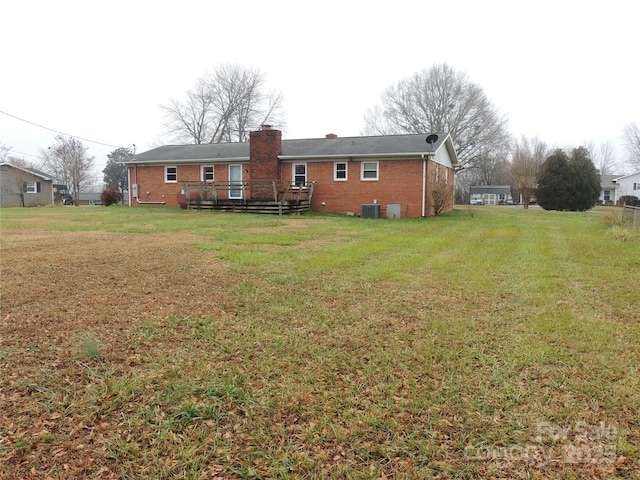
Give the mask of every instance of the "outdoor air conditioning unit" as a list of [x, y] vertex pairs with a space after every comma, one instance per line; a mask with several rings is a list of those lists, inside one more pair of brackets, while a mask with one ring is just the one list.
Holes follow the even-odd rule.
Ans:
[[362, 204], [361, 209], [361, 218], [380, 218], [380, 204]]

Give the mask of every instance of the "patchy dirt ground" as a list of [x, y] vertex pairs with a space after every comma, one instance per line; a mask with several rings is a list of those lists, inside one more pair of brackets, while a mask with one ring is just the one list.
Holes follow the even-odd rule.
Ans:
[[[231, 282], [230, 275], [222, 263], [213, 259], [211, 253], [198, 251], [193, 245], [198, 239], [190, 234], [161, 234], [152, 236], [128, 235], [93, 232], [57, 233], [52, 243], [51, 233], [43, 233], [3, 231], [2, 236], [2, 329], [8, 333], [17, 333], [12, 328], [26, 328], [30, 332], [38, 333], [56, 324], [58, 331], [67, 331], [79, 328], [105, 328], [144, 317], [165, 316], [177, 307], [198, 314], [212, 314], [211, 289], [222, 289]], [[11, 319], [20, 319], [19, 324]]]
[[[28, 465], [31, 478], [82, 478], [87, 464], [95, 461], [101, 447], [96, 442], [97, 426], [88, 427], [64, 412], [48, 411], [42, 400], [34, 401], [32, 396], [47, 383], [41, 380], [54, 372], [65, 382], [73, 383], [83, 338], [104, 338], [101, 354], [115, 367], [135, 364], [145, 352], [129, 350], [127, 338], [143, 322], [188, 312], [192, 315], [217, 316], [229, 287], [234, 281], [232, 273], [210, 253], [194, 248], [197, 236], [177, 233], [148, 236], [91, 232], [57, 232], [54, 237], [48, 232], [4, 230], [1, 235], [0, 376], [0, 452], [0, 479], [25, 478], [24, 467]], [[111, 478], [114, 473], [104, 466], [93, 470], [94, 478]]]

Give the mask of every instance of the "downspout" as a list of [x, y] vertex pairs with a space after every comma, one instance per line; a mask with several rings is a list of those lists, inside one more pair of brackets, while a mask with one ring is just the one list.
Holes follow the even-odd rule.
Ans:
[[[131, 208], [132, 204], [132, 200], [131, 202], [132, 196], [132, 190], [131, 185], [132, 187], [131, 176], [131, 169], [129, 168], [127, 169], [128, 179], [128, 192], [129, 198], [128, 203]], [[136, 171], [135, 175], [137, 180], [137, 166], [135, 166]]]
[[421, 154], [421, 155], [423, 162], [423, 168], [422, 191], [422, 215], [423, 219], [426, 215], [426, 196], [427, 174], [427, 161], [425, 158], [425, 154]]

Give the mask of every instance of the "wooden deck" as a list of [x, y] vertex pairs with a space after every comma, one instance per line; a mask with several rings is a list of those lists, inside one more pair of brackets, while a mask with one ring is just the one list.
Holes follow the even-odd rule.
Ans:
[[298, 186], [288, 182], [284, 187], [280, 187], [276, 182], [251, 184], [250, 183], [208, 182], [183, 182], [184, 191], [187, 209], [202, 209], [271, 214], [298, 214], [310, 210], [315, 181]]

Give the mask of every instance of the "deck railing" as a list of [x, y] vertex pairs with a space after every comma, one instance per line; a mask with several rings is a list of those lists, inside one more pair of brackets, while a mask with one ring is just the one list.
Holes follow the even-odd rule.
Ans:
[[275, 182], [204, 182], [184, 181], [183, 186], [187, 208], [229, 209], [247, 211], [260, 211], [264, 209], [264, 213], [290, 213], [294, 211], [300, 212], [310, 208], [315, 182], [310, 182], [302, 184], [295, 184], [289, 180], [282, 186]]

